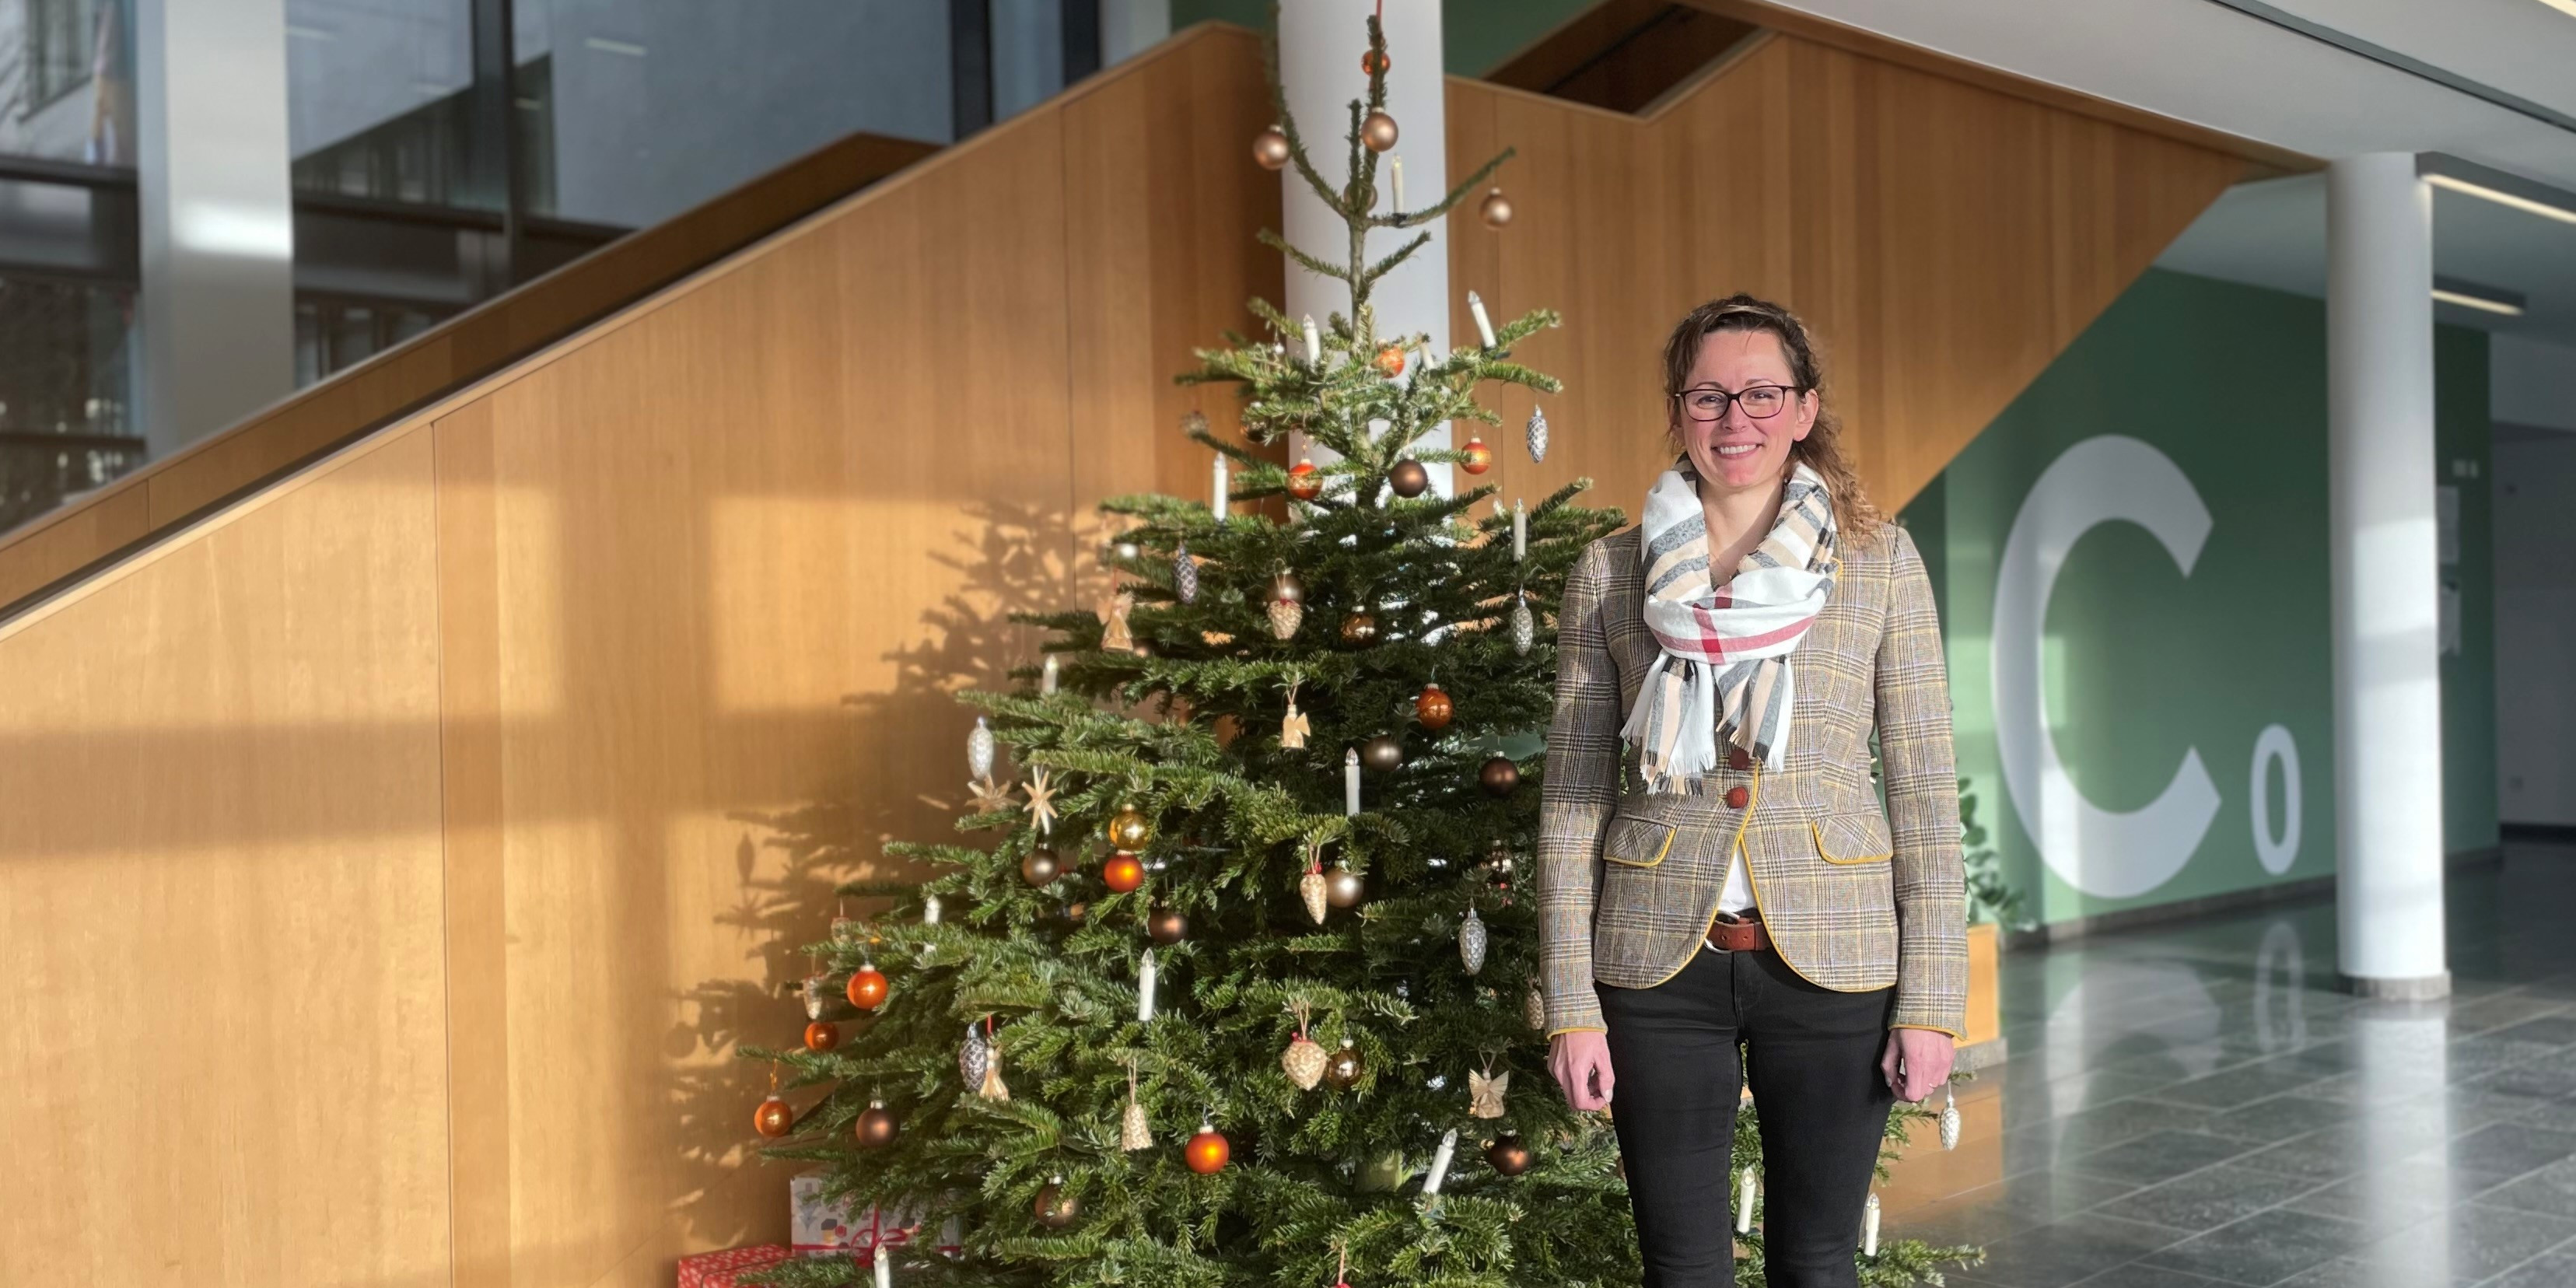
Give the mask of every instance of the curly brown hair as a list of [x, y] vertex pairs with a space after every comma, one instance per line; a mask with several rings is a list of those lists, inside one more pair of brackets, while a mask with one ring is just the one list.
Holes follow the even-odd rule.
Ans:
[[1791, 459], [1814, 469], [1827, 485], [1837, 525], [1849, 539], [1866, 535], [1884, 521], [1843, 450], [1840, 423], [1824, 394], [1825, 377], [1810, 330], [1798, 317], [1780, 305], [1741, 293], [1696, 307], [1675, 326], [1664, 351], [1664, 377], [1669, 409], [1667, 430], [1677, 453], [1681, 450], [1678, 400], [1705, 336], [1722, 332], [1765, 331], [1775, 336], [1788, 359], [1795, 384], [1802, 391], [1814, 391], [1819, 401], [1817, 416], [1807, 437], [1792, 444]]

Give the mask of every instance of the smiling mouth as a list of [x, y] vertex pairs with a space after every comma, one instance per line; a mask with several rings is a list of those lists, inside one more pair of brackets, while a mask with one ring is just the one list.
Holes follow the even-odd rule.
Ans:
[[1760, 443], [1741, 443], [1739, 444], [1720, 444], [1715, 449], [1718, 457], [1724, 459], [1745, 456], [1758, 452]]

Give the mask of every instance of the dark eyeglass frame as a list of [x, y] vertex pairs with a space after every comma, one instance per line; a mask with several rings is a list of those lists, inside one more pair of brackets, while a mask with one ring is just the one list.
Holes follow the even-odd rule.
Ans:
[[[1745, 408], [1748, 419], [1766, 420], [1778, 415], [1792, 403], [1812, 390], [1814, 386], [1767, 384], [1751, 385], [1740, 391], [1729, 391], [1714, 385], [1695, 386], [1669, 396], [1685, 417], [1699, 423], [1711, 423], [1723, 420], [1728, 410], [1736, 407], [1743, 395], [1760, 390], [1780, 390], [1789, 396], [1770, 413], [1757, 413]], [[1706, 417], [1698, 415], [1686, 400], [1689, 396], [1714, 392], [1720, 399], [1716, 412]]]

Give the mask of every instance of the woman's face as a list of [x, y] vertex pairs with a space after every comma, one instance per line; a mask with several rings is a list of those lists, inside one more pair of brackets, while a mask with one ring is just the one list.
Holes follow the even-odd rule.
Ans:
[[[1796, 379], [1779, 339], [1767, 330], [1720, 331], [1703, 338], [1679, 399], [1672, 406], [1673, 430], [1702, 480], [1702, 488], [1730, 492], [1776, 487], [1787, 474], [1791, 444], [1809, 435], [1819, 407], [1814, 392], [1794, 392]], [[1745, 399], [1727, 397], [1723, 416], [1715, 420], [1699, 421], [1690, 414], [1694, 402], [1706, 409], [1709, 389], [1734, 395], [1768, 386], [1777, 388], [1777, 412], [1767, 417], [1754, 416]]]

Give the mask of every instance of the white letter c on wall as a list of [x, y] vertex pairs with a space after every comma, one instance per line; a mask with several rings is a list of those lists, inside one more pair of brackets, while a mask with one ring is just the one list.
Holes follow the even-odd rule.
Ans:
[[2086, 440], [2065, 451], [2034, 483], [2010, 530], [1998, 575], [1992, 633], [1992, 676], [1999, 752], [2014, 807], [2048, 867], [2076, 890], [2099, 897], [2129, 897], [2152, 891], [2176, 875], [2199, 846], [2219, 807], [2219, 795], [2196, 748], [2188, 750], [2162, 794], [2140, 810], [2105, 811], [2084, 798], [2064, 769], [2047, 724], [2043, 632], [2055, 580], [2075, 542], [2098, 524], [2125, 520], [2139, 525], [2159, 540], [2187, 577], [2213, 524], [2205, 505], [2181, 470], [2159, 450], [2134, 437], [2107, 435]]

